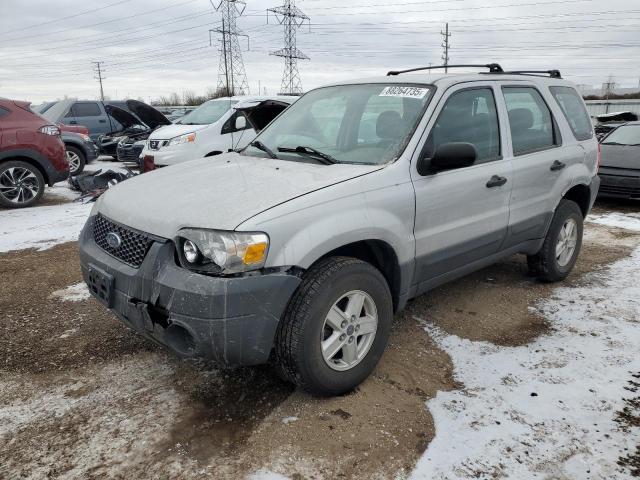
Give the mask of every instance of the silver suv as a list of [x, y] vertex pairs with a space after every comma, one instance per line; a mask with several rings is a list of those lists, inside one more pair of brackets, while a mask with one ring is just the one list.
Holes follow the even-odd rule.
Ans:
[[598, 192], [597, 143], [581, 97], [557, 72], [505, 72], [495, 63], [484, 73], [440, 76], [391, 71], [387, 76], [341, 83], [309, 91], [275, 120], [244, 150], [169, 167], [124, 182], [100, 197], [80, 237], [81, 270], [92, 292], [128, 326], [182, 356], [201, 357], [229, 365], [253, 365], [272, 361], [287, 379], [315, 394], [336, 395], [354, 388], [373, 371], [387, 344], [393, 316], [411, 299], [437, 286], [514, 254], [527, 254], [530, 270], [543, 281], [559, 281], [570, 273], [580, 252], [584, 221]]

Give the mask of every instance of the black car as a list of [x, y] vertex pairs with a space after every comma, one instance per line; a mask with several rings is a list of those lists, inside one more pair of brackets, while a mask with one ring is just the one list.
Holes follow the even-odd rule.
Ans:
[[116, 120], [123, 127], [120, 131], [113, 134], [100, 136], [98, 140], [98, 146], [101, 154], [116, 157], [119, 143], [124, 141], [132, 144], [140, 140], [146, 140], [152, 131], [161, 126], [172, 124], [163, 114], [154, 108], [142, 102], [135, 100], [126, 100], [126, 109], [114, 104], [106, 104], [105, 109], [110, 116]]
[[627, 123], [615, 129], [604, 138], [601, 143], [601, 160], [599, 172], [601, 182], [599, 196], [635, 199], [640, 199], [640, 121]]
[[61, 131], [61, 138], [65, 145], [67, 159], [70, 167], [70, 175], [77, 175], [83, 171], [85, 165], [96, 159], [98, 155], [98, 148], [88, 135], [73, 132]]
[[117, 160], [121, 162], [134, 163], [139, 164], [139, 157], [145, 146], [146, 140], [139, 140], [135, 138], [126, 137], [121, 139], [117, 146]]

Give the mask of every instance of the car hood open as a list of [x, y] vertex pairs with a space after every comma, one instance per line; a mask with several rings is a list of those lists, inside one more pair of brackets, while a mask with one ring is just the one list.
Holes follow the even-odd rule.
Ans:
[[105, 109], [110, 116], [111, 116], [126, 129], [130, 128], [136, 125], [146, 126], [142, 121], [133, 114], [119, 107], [113, 105], [105, 104]]
[[128, 109], [132, 112], [150, 128], [153, 130], [160, 126], [173, 124], [165, 115], [153, 107], [143, 102], [136, 100], [127, 100], [126, 103]]
[[232, 230], [243, 222], [259, 213], [303, 195], [384, 168], [379, 165], [328, 165], [242, 156], [236, 153], [230, 153], [213, 157], [209, 157], [159, 169], [128, 180], [107, 191], [100, 199], [96, 207], [100, 213], [112, 220], [145, 232], [165, 238], [173, 238], [181, 228], [189, 227], [213, 229]]

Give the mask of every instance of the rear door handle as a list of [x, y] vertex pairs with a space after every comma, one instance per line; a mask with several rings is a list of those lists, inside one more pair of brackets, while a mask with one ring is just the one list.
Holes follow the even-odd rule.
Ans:
[[564, 169], [566, 166], [566, 164], [557, 160], [555, 160], [552, 164], [550, 168], [551, 171], [558, 171]]
[[493, 188], [498, 187], [503, 185], [507, 182], [507, 178], [496, 175], [493, 175], [490, 180], [486, 183], [486, 187], [489, 188]]

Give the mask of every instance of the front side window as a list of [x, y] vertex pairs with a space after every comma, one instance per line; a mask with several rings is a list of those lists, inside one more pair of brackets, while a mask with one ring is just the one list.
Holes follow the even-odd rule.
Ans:
[[78, 102], [74, 104], [72, 109], [75, 117], [88, 117], [101, 116], [102, 112], [98, 104], [94, 102]]
[[207, 102], [194, 109], [179, 120], [176, 124], [193, 125], [208, 125], [214, 123], [220, 119], [232, 106], [238, 102], [234, 100], [224, 99], [220, 99]]
[[581, 98], [574, 88], [568, 87], [550, 87], [550, 91], [558, 103], [564, 115], [567, 120], [576, 139], [581, 141], [593, 138], [593, 127], [589, 116]]
[[[312, 149], [332, 158], [337, 163], [385, 164], [398, 158], [412, 135], [432, 95], [433, 87], [425, 85], [395, 84], [361, 84], [326, 87], [309, 92], [294, 103], [268, 126], [256, 139], [282, 159], [301, 161], [313, 161], [313, 155], [309, 154]], [[265, 157], [265, 153], [251, 145], [245, 150], [245, 154]]]
[[252, 128], [248, 120], [247, 120], [244, 128], [240, 130], [236, 129], [236, 119], [239, 117], [246, 117], [244, 113], [237, 111], [224, 123], [221, 130], [221, 134], [227, 134], [232, 133], [243, 130], [250, 129]]
[[604, 145], [633, 145], [635, 146], [640, 145], [640, 124], [630, 124], [621, 126], [616, 129], [606, 137], [602, 143]]
[[560, 144], [559, 138], [552, 115], [540, 93], [534, 87], [503, 87], [503, 91], [508, 113], [514, 155], [521, 155], [554, 147]]
[[446, 143], [459, 142], [470, 143], [475, 146], [477, 154], [476, 163], [488, 162], [500, 158], [500, 138], [498, 118], [493, 91], [489, 88], [476, 88], [459, 91], [453, 94], [448, 98], [433, 127], [423, 150], [422, 156], [432, 157], [439, 146]]

